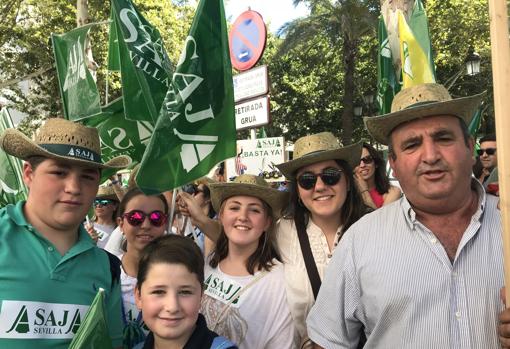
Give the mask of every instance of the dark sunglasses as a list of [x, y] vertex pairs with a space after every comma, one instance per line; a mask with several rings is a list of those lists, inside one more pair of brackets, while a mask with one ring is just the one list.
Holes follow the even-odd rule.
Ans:
[[198, 185], [194, 184], [189, 184], [182, 186], [182, 188], [181, 188], [183, 191], [192, 195], [195, 195], [201, 192], [204, 192], [204, 190], [201, 190]]
[[478, 156], [482, 156], [485, 153], [487, 153], [487, 155], [494, 155], [496, 151], [496, 148], [485, 148], [487, 149], [480, 148], [482, 149], [478, 149], [477, 152]]
[[323, 183], [329, 186], [333, 186], [339, 182], [341, 178], [341, 174], [342, 170], [334, 168], [327, 168], [322, 171], [322, 173], [316, 174], [310, 172], [306, 172], [302, 174], [297, 178], [297, 182], [302, 189], [308, 190], [314, 188], [316, 184], [318, 176], [320, 177]]
[[373, 163], [374, 160], [372, 156], [371, 155], [367, 155], [367, 156], [361, 158], [360, 161], [361, 163], [362, 161], [365, 165]]
[[95, 199], [94, 201], [94, 205], [95, 207], [100, 206], [105, 206], [114, 202], [113, 200], [103, 199]]
[[162, 226], [167, 221], [167, 215], [162, 212], [158, 210], [150, 212], [148, 214], [140, 210], [133, 210], [126, 213], [121, 217], [125, 218], [129, 224], [133, 226], [138, 226], [142, 225], [147, 216], [149, 219], [149, 221], [153, 226], [158, 227]]

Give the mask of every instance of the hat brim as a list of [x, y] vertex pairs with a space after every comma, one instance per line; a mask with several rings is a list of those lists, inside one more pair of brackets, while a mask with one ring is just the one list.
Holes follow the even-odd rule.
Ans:
[[131, 162], [131, 157], [123, 155], [111, 159], [105, 163], [100, 163], [79, 159], [73, 157], [60, 155], [50, 152], [39, 146], [29, 138], [21, 132], [15, 129], [6, 129], [0, 137], [0, 147], [8, 154], [21, 159], [26, 160], [31, 157], [36, 156], [41, 156], [58, 160], [74, 163], [78, 165], [96, 168], [110, 168], [119, 169], [126, 168]]
[[210, 185], [211, 196], [211, 200], [213, 207], [216, 212], [219, 212], [222, 202], [232, 196], [249, 196], [258, 198], [268, 204], [272, 209], [275, 219], [280, 217], [283, 209], [288, 202], [288, 193], [279, 191], [277, 189], [269, 188], [264, 188], [258, 185], [243, 183], [215, 183]]
[[364, 123], [368, 131], [377, 142], [386, 145], [390, 144], [390, 134], [399, 125], [418, 119], [431, 116], [450, 115], [458, 117], [465, 121], [466, 125], [469, 125], [476, 111], [480, 104], [485, 92], [476, 95], [454, 99], [447, 101], [423, 104], [380, 116], [372, 117], [364, 117]]
[[276, 165], [282, 174], [284, 174], [287, 179], [294, 179], [297, 170], [305, 166], [324, 161], [331, 160], [344, 160], [354, 169], [359, 163], [361, 157], [362, 147], [362, 142], [357, 143], [337, 149], [325, 151], [319, 151], [305, 155], [297, 159], [291, 160], [281, 164]]

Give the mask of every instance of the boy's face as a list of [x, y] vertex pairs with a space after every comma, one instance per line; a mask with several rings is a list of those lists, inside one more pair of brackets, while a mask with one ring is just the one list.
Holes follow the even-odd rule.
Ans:
[[135, 289], [135, 298], [137, 306], [142, 312], [144, 322], [153, 333], [155, 338], [155, 347], [164, 342], [170, 341], [178, 347], [183, 347], [193, 333], [198, 317], [202, 295], [202, 287], [196, 275], [192, 273], [182, 264], [157, 263], [150, 266], [149, 270], [140, 290]]
[[33, 225], [41, 229], [45, 228], [63, 231], [77, 229], [91, 206], [97, 192], [100, 178], [100, 171], [96, 168], [87, 168], [52, 159], [45, 159], [35, 169], [26, 161], [23, 167], [23, 180], [29, 189], [29, 193], [25, 207], [25, 213], [28, 221]]

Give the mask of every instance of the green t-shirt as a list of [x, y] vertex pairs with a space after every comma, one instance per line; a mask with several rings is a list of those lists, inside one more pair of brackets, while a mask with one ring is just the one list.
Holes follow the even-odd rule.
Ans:
[[108, 328], [113, 347], [119, 347], [122, 343], [122, 329], [120, 285], [117, 281], [113, 286], [109, 260], [105, 251], [97, 248], [82, 226], [80, 226], [78, 241], [64, 256], [60, 255], [55, 246], [34, 229], [26, 220], [23, 213], [24, 202], [20, 202], [15, 205], [8, 205], [0, 210], [0, 348], [18, 349], [25, 348], [38, 348], [67, 349], [72, 339], [83, 319], [99, 288], [105, 289], [105, 311], [107, 316]]

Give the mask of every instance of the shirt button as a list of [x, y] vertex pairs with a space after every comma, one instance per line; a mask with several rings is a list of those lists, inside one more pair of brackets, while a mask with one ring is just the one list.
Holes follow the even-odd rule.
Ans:
[[47, 248], [49, 252], [53, 252], [54, 250], [54, 248], [50, 246]]
[[432, 238], [431, 237], [430, 242], [434, 244], [437, 243], [437, 239], [436, 238]]
[[330, 258], [332, 257], [332, 254], [328, 254], [327, 257]]
[[452, 274], [453, 277], [456, 277], [457, 276], [457, 272], [453, 271]]
[[456, 318], [460, 318], [461, 317], [461, 313], [460, 312], [456, 312], [455, 314]]

